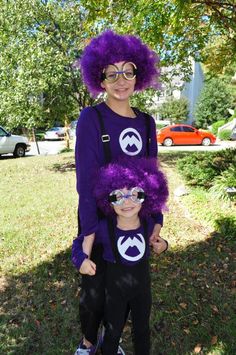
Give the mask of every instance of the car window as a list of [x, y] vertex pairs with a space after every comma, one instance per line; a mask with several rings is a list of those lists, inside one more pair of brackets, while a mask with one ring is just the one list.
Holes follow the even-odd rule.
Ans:
[[169, 130], [171, 131], [176, 132], [181, 132], [181, 130], [182, 132], [181, 127], [177, 126], [178, 127], [173, 127]]
[[195, 130], [191, 127], [186, 126], [182, 126], [183, 133], [184, 132], [195, 132]]
[[0, 129], [0, 137], [2, 137], [6, 136], [6, 132], [1, 128]]
[[52, 127], [54, 128], [51, 128], [47, 131], [58, 131], [60, 129], [57, 127]]

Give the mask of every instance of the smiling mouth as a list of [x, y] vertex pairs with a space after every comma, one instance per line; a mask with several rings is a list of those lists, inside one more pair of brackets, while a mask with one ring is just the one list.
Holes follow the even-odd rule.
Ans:
[[118, 91], [123, 92], [127, 90], [127, 88], [117, 88], [116, 91]]
[[130, 211], [134, 209], [134, 207], [126, 207], [128, 208], [123, 208], [122, 211]]

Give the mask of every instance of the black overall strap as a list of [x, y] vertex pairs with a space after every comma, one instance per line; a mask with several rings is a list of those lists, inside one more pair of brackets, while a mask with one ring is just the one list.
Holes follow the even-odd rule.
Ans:
[[[115, 234], [115, 231], [114, 224], [111, 218], [107, 218], [107, 222], [109, 235], [111, 243], [113, 255], [114, 255], [115, 259], [116, 262], [119, 263], [121, 262], [120, 255], [118, 251]], [[143, 219], [142, 222], [144, 231], [145, 249], [144, 255], [145, 255], [147, 247], [148, 239], [148, 227], [146, 219]]]
[[149, 157], [150, 155], [150, 146], [151, 142], [150, 129], [150, 122], [151, 116], [149, 114], [141, 112], [137, 108], [133, 107], [132, 108], [136, 115], [139, 115], [137, 114], [142, 113], [144, 115], [145, 119], [145, 123], [147, 139], [146, 140], [146, 156]]
[[117, 244], [116, 246], [115, 230], [113, 220], [111, 218], [107, 218], [107, 223], [109, 235], [111, 243], [112, 251], [115, 258], [115, 261], [118, 263], [120, 263], [120, 255], [118, 251]]
[[149, 157], [150, 155], [150, 146], [151, 142], [150, 131], [150, 117], [149, 115], [145, 113], [145, 119], [146, 131], [147, 135], [146, 146], [146, 156]]
[[99, 120], [100, 127], [101, 133], [101, 138], [103, 145], [105, 161], [106, 165], [107, 164], [111, 162], [112, 154], [111, 156], [110, 141], [110, 137], [107, 133], [105, 127], [103, 118], [100, 111], [98, 110], [96, 106], [93, 106], [93, 107], [97, 113]]
[[147, 244], [149, 244], [148, 232], [148, 228], [147, 221], [146, 219], [143, 219], [142, 222], [144, 230], [145, 247], [145, 251], [144, 255], [145, 255], [147, 247]]

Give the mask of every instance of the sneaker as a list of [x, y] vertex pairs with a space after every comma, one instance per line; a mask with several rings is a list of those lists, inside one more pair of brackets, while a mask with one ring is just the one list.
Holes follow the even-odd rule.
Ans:
[[[98, 348], [101, 348], [102, 345], [105, 332], [105, 328], [106, 327], [102, 326], [100, 332], [98, 340]], [[119, 345], [117, 352], [117, 355], [125, 355], [125, 353], [121, 346]], [[122, 338], [120, 338], [120, 343], [122, 342]]]
[[117, 355], [125, 355], [125, 353], [121, 346], [119, 345], [117, 353]]
[[97, 350], [97, 345], [89, 347], [90, 348], [86, 348], [83, 344], [83, 340], [81, 340], [81, 341], [78, 348], [77, 349], [74, 355], [95, 355]]

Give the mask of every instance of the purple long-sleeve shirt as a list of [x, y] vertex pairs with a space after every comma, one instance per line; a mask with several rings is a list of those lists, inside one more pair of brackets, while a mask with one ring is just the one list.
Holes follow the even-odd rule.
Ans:
[[[76, 132], [76, 142], [75, 153], [77, 181], [77, 190], [79, 194], [79, 204], [80, 226], [84, 236], [91, 234], [97, 231], [98, 227], [98, 222], [96, 201], [93, 195], [93, 187], [94, 177], [98, 169], [105, 164], [105, 160], [98, 116], [94, 108], [88, 107], [81, 112], [78, 122]], [[110, 147], [112, 154], [112, 161], [121, 156], [127, 155], [134, 156], [146, 156], [147, 131], [145, 121], [145, 116], [142, 112], [138, 112], [136, 118], [125, 117], [121, 116], [113, 111], [103, 102], [97, 106], [103, 117], [106, 132], [110, 137]], [[151, 141], [149, 150], [149, 154], [152, 158], [157, 156], [157, 152], [156, 129], [154, 119], [150, 117], [150, 135]], [[163, 218], [161, 213], [155, 216], [156, 223], [163, 224]]]
[[[146, 219], [147, 223], [147, 235], [145, 235], [144, 230], [143, 223], [139, 228], [130, 230], [122, 230], [115, 226], [116, 224], [116, 217], [113, 218], [114, 228], [115, 244], [122, 264], [128, 265], [132, 266], [141, 261], [141, 259], [149, 257], [150, 252], [149, 243], [149, 239], [152, 233], [155, 223], [154, 219], [150, 217]], [[96, 233], [95, 244], [102, 244], [103, 248], [103, 259], [107, 261], [112, 263], [116, 262], [115, 255], [113, 254], [111, 240], [108, 229], [107, 220], [103, 219], [98, 222], [98, 228]], [[80, 269], [82, 263], [88, 256], [83, 252], [82, 245], [83, 236], [81, 235], [73, 241], [72, 252], [72, 262], [76, 268]]]

